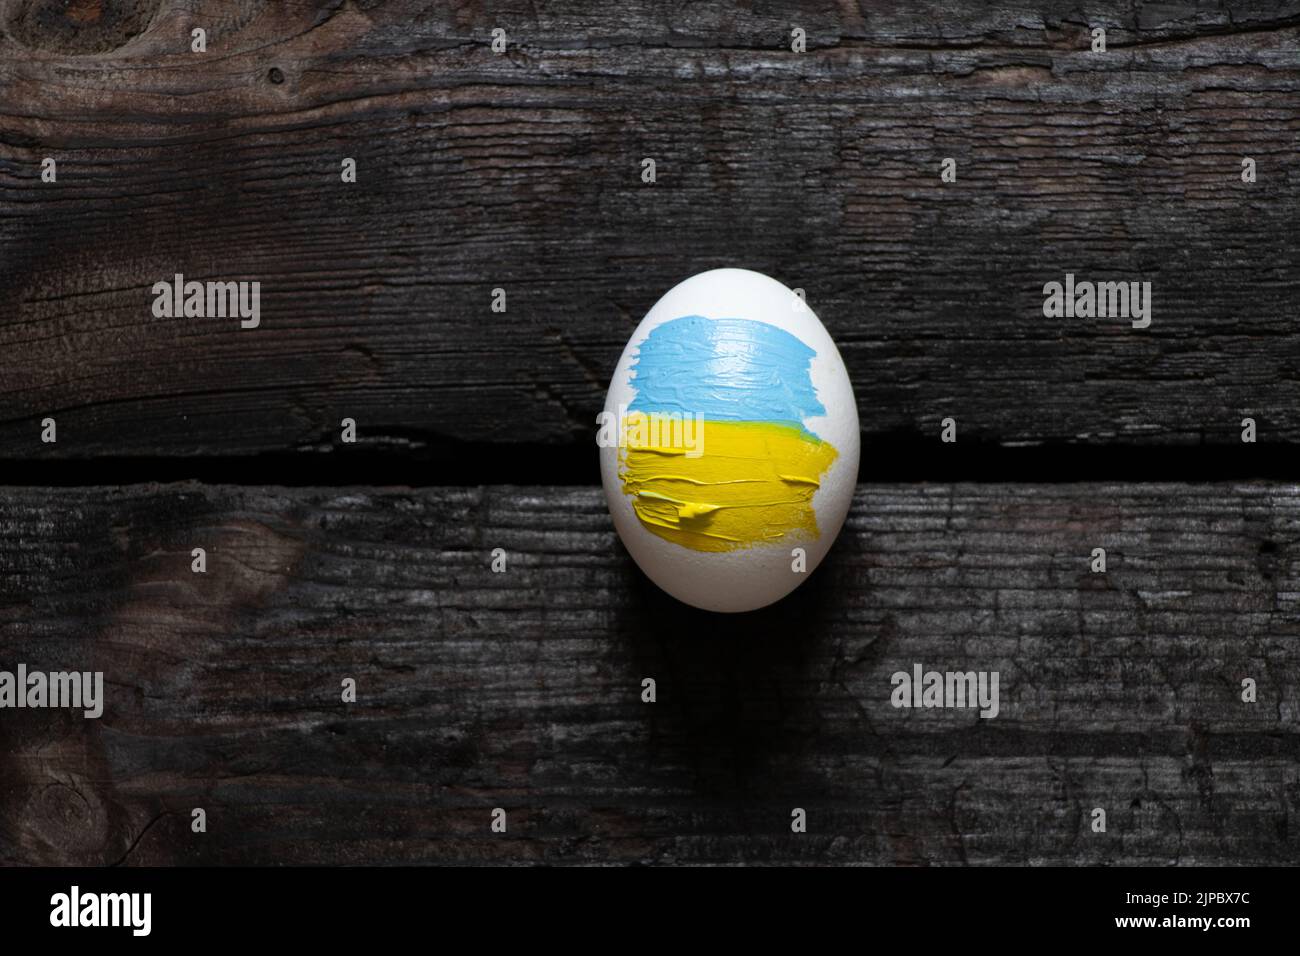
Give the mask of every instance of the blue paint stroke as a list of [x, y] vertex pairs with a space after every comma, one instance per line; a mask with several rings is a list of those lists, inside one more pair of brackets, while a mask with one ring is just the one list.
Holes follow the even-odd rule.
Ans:
[[706, 420], [785, 422], [803, 426], [803, 418], [826, 415], [810, 379], [810, 363], [817, 353], [791, 333], [765, 322], [733, 318], [712, 319], [690, 314], [654, 327], [642, 344], [632, 368], [635, 397], [628, 411], [699, 414]]

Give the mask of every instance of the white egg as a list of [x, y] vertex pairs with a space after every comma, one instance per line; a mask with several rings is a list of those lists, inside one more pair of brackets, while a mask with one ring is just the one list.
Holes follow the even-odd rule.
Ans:
[[851, 503], [859, 465], [859, 425], [853, 389], [836, 346], [812, 310], [785, 285], [758, 272], [720, 268], [696, 275], [671, 288], [650, 310], [630, 338], [611, 381], [598, 435], [603, 486], [616, 530], [634, 560], [655, 583], [682, 602], [709, 610], [734, 612], [760, 608], [788, 594], [816, 568], [838, 535]]

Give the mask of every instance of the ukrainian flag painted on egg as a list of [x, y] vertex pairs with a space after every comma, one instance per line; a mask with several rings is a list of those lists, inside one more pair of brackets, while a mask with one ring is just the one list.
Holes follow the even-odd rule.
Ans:
[[662, 588], [687, 603], [710, 610], [741, 611], [769, 604], [795, 588], [820, 562], [843, 524], [856, 482], [859, 452], [857, 407], [841, 357], [823, 326], [801, 298], [776, 280], [747, 270], [725, 269], [698, 274], [675, 287], [652, 308], [630, 339], [611, 382], [599, 434], [603, 484], [617, 531], [639, 566]]

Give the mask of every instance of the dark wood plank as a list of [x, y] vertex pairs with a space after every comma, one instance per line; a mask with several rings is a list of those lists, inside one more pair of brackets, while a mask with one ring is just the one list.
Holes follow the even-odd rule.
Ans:
[[[111, 691], [101, 720], [31, 709], [0, 713], [0, 863], [630, 862], [1111, 863], [1294, 863], [1300, 860], [1300, 684], [1300, 488], [1263, 485], [885, 486], [860, 489], [845, 532], [825, 565], [787, 602], [741, 618], [694, 613], [662, 595], [637, 572], [617, 542], [596, 489], [297, 490], [176, 485], [96, 489], [8, 489], [0, 503], [0, 665], [104, 670]], [[918, 663], [938, 669], [999, 670], [1001, 714], [983, 721], [969, 712], [893, 709], [889, 675]], [[1094, 546], [1110, 550], [1107, 575], [1087, 570]], [[808, 834], [789, 833], [791, 807], [809, 811]], [[489, 811], [510, 811], [508, 834], [489, 833]], [[207, 809], [209, 833], [189, 833], [192, 807]], [[206, 546], [209, 572], [191, 574], [189, 552]], [[1108, 809], [1107, 834], [1089, 832], [1092, 807]], [[340, 703], [342, 677], [358, 680], [358, 703]], [[640, 702], [640, 681], [657, 678], [659, 701]], [[1258, 680], [1258, 703], [1239, 700], [1244, 676]], [[488, 570], [494, 547], [509, 552], [505, 574]]]
[[[674, 282], [710, 266], [746, 265], [802, 288], [840, 345], [856, 385], [866, 444], [935, 438], [941, 418], [956, 414], [964, 437], [988, 442], [1235, 443], [1243, 415], [1257, 418], [1264, 442], [1300, 441], [1300, 342], [1293, 317], [1300, 272], [1294, 252], [1300, 67], [1294, 54], [1300, 3], [1101, 5], [1014, 2], [956, 11], [944, 4], [807, 2], [789, 10], [733, 4], [576, 3], [246, 3], [125, 3], [72, 30], [60, 4], [16, 5], [36, 12], [0, 35], [0, 458], [256, 454], [332, 448], [343, 416], [357, 419], [363, 442], [399, 450], [455, 441], [538, 442], [564, 455], [586, 450], [615, 358], [643, 312]], [[1153, 281], [1154, 324], [1140, 333], [1119, 321], [1042, 319], [1042, 285], [1065, 274]], [[150, 285], [179, 271], [190, 278], [262, 281], [263, 328], [249, 332], [221, 320], [154, 320]], [[1091, 23], [1111, 28], [1107, 55], [1086, 49]], [[190, 27], [210, 27], [209, 53], [187, 53]], [[936, 170], [946, 155], [959, 160], [959, 183], [942, 186]], [[59, 444], [39, 444], [39, 420], [58, 418]], [[496, 56], [487, 46], [493, 26], [508, 30], [509, 52]], [[809, 31], [808, 54], [787, 49], [794, 22]], [[358, 158], [359, 183], [339, 183], [341, 157]], [[38, 181], [44, 155], [60, 161], [57, 185]], [[641, 184], [639, 161], [657, 158], [659, 183]], [[492, 288], [508, 289], [508, 314], [489, 312]], [[1259, 182], [1240, 183], [1241, 157], [1257, 159]]]

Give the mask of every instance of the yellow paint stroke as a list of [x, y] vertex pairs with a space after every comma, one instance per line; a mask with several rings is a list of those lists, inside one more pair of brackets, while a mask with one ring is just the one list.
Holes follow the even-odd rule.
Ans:
[[[797, 426], [780, 422], [706, 421], [704, 427], [703, 455], [692, 458], [673, 448], [630, 444], [621, 451], [623, 492], [633, 497], [633, 507], [643, 526], [661, 538], [698, 551], [721, 552], [788, 539], [813, 540], [819, 535], [812, 500], [822, 476], [837, 457], [836, 448]], [[630, 433], [640, 412], [631, 414], [626, 423]]]

